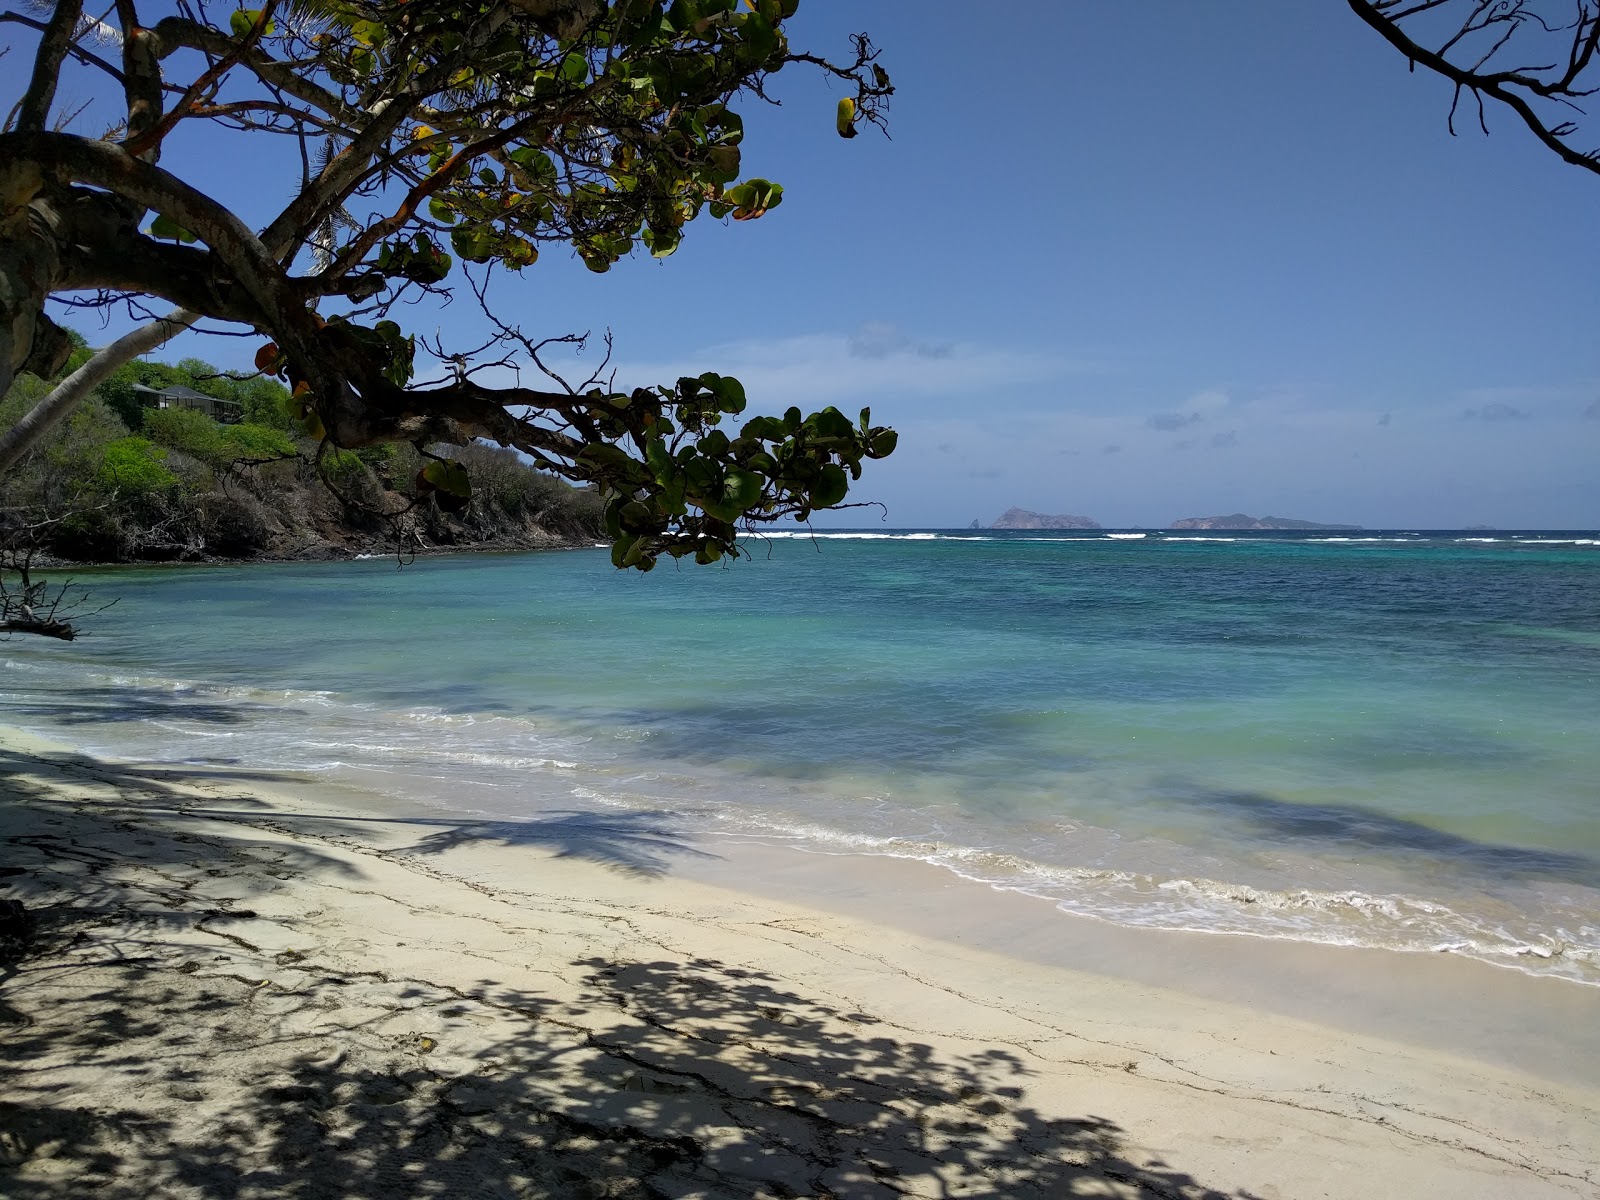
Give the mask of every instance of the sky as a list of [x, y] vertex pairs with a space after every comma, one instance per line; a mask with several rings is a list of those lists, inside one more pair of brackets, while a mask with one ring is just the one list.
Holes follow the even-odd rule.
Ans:
[[[1490, 111], [1488, 138], [1469, 121], [1448, 133], [1449, 85], [1418, 71], [1339, 4], [1258, 0], [976, 5], [949, 0], [805, 0], [790, 27], [791, 44], [844, 57], [850, 31], [870, 30], [896, 85], [888, 140], [869, 130], [847, 142], [832, 131], [837, 90], [803, 66], [787, 69], [773, 90], [782, 107], [746, 106], [745, 171], [784, 183], [784, 203], [756, 222], [698, 221], [673, 258], [627, 260], [602, 277], [553, 250], [498, 295], [531, 333], [612, 332], [620, 387], [713, 370], [741, 377], [756, 411], [865, 405], [902, 434], [895, 456], [870, 468], [851, 496], [884, 505], [819, 516], [816, 526], [948, 527], [991, 522], [1009, 506], [1089, 516], [1112, 528], [1239, 511], [1384, 528], [1600, 526], [1600, 301], [1596, 223], [1600, 178], [1557, 161], [1506, 113]], [[285, 201], [292, 181], [202, 135], [175, 144], [162, 164], [262, 220]], [[466, 343], [480, 331], [469, 303], [415, 315], [416, 329]], [[188, 353], [243, 366], [255, 343], [186, 341], [156, 357]]]

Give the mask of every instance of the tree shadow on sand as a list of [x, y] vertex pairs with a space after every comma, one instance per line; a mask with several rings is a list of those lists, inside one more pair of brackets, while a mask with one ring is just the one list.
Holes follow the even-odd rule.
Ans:
[[[80, 819], [70, 836], [39, 833], [69, 809], [10, 780], [5, 858], [27, 869], [38, 925], [29, 955], [0, 972], [0, 1193], [46, 1200], [199, 1197], [232, 1200], [406, 1200], [413, 1198], [820, 1198], [1136, 1196], [1218, 1200], [1227, 1194], [1131, 1148], [1111, 1114], [1048, 1115], [1030, 1102], [1031, 1066], [1013, 1047], [944, 1052], [865, 1013], [809, 997], [801, 981], [670, 952], [650, 961], [592, 955], [540, 964], [539, 917], [520, 936], [547, 989], [486, 979], [468, 989], [427, 977], [354, 969], [295, 915], [269, 919], [249, 910], [294, 867], [244, 822], [199, 836], [143, 819], [125, 802], [94, 825]], [[228, 888], [227, 908], [206, 892]], [[161, 793], [140, 779], [150, 805]]]
[[[571, 965], [585, 970], [583, 995], [565, 1003], [488, 984], [466, 995], [415, 981], [385, 981], [395, 1007], [375, 1016], [372, 981], [328, 976], [286, 1006], [281, 993], [236, 978], [197, 977], [131, 1014], [109, 988], [82, 1003], [70, 1023], [38, 1020], [9, 1036], [3, 1057], [14, 1066], [48, 1053], [134, 1078], [117, 1107], [60, 1106], [45, 1087], [14, 1086], [0, 1113], [0, 1149], [26, 1194], [47, 1200], [92, 1194], [110, 1200], [157, 1196], [371, 1200], [417, 1197], [891, 1197], [906, 1195], [995, 1198], [1089, 1195], [1220, 1199], [1225, 1195], [1169, 1165], [1126, 1150], [1116, 1121], [1101, 1115], [1049, 1118], [1025, 1103], [1029, 1069], [1012, 1051], [995, 1048], [956, 1058], [941, 1057], [926, 1045], [872, 1034], [873, 1018], [811, 1001], [778, 979], [704, 960], [615, 963], [599, 957]], [[328, 1028], [344, 1017], [329, 999], [362, 983], [359, 1019], [330, 1039]], [[312, 1010], [324, 1027], [314, 1039], [272, 1033]], [[129, 984], [147, 992], [154, 968]], [[304, 1059], [336, 1043], [323, 1062]]]
[[[298, 774], [196, 765], [151, 766], [104, 761], [68, 752], [24, 753], [0, 749], [0, 783], [45, 767], [114, 788], [119, 803], [137, 811], [180, 811], [190, 817], [235, 822], [257, 822], [270, 818], [271, 826], [314, 837], [367, 839], [377, 834], [393, 834], [407, 839], [389, 852], [433, 857], [475, 843], [542, 847], [558, 857], [583, 859], [637, 878], [666, 875], [675, 859], [714, 857], [694, 844], [673, 813], [661, 811], [614, 812], [550, 811], [522, 820], [306, 812], [269, 804], [245, 791], [228, 794], [228, 784], [246, 784], [303, 785], [306, 779]], [[200, 783], [219, 796], [215, 803], [185, 788]]]

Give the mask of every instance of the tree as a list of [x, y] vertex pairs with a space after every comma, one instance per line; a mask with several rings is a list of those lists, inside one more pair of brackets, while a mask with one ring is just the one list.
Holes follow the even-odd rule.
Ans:
[[1476, 121], [1486, 133], [1485, 99], [1507, 106], [1545, 146], [1569, 163], [1600, 175], [1600, 147], [1584, 129], [1587, 101], [1600, 90], [1600, 67], [1595, 58], [1600, 45], [1600, 0], [1346, 0], [1356, 15], [1407, 56], [1413, 68], [1419, 64], [1453, 82], [1455, 91], [1448, 121], [1453, 135], [1464, 97], [1474, 106]]
[[[445, 508], [465, 505], [472, 485], [465, 465], [430, 448], [484, 439], [518, 450], [557, 475], [604, 489], [615, 564], [648, 570], [662, 553], [710, 562], [733, 550], [738, 523], [806, 517], [842, 503], [864, 463], [894, 450], [894, 431], [826, 409], [721, 425], [746, 407], [739, 381], [713, 373], [621, 394], [599, 372], [575, 385], [546, 369], [558, 388], [488, 387], [477, 377], [518, 357], [541, 369], [551, 339], [529, 335], [490, 306], [490, 277], [529, 270], [547, 245], [566, 243], [597, 273], [638, 249], [670, 256], [697, 215], [755, 220], [782, 202], [778, 183], [740, 176], [741, 99], [764, 99], [771, 76], [798, 63], [846, 86], [834, 117], [841, 136], [881, 122], [892, 85], [865, 33], [843, 65], [790, 48], [785, 26], [799, 0], [277, 0], [214, 20], [200, 0], [179, 0], [179, 13], [145, 26], [133, 0], [117, 0], [104, 23], [84, 17], [81, 0], [60, 0], [47, 21], [7, 12], [0, 20], [39, 32], [31, 75], [0, 143], [0, 394], [17, 370], [50, 377], [65, 361], [67, 341], [43, 310], [52, 295], [91, 306], [159, 300], [180, 306], [90, 359], [0, 442], [0, 471], [61, 409], [116, 367], [205, 317], [262, 334], [257, 368], [291, 386], [297, 416], [326, 451], [408, 441], [427, 457], [417, 483]], [[288, 139], [303, 166], [291, 201], [260, 231], [208, 194], [207, 181], [183, 179], [159, 165], [163, 143], [186, 121], [226, 128], [242, 157], [265, 139]], [[421, 344], [395, 320], [405, 302], [465, 285], [484, 312], [485, 340], [475, 347]], [[115, 86], [124, 120], [98, 140], [50, 128], [58, 83], [69, 59]], [[441, 373], [422, 379], [417, 359], [432, 359]], [[120, 62], [99, 53], [105, 41], [120, 48]]]

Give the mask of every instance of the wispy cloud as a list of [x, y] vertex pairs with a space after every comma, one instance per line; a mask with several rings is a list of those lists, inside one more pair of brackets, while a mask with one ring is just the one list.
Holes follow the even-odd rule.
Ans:
[[847, 338], [847, 349], [851, 355], [859, 358], [876, 359], [908, 354], [923, 358], [946, 359], [952, 356], [954, 349], [950, 343], [936, 344], [918, 341], [892, 323], [869, 322]]
[[1176, 431], [1198, 422], [1204, 419], [1201, 414], [1192, 412], [1188, 413], [1176, 412], [1158, 412], [1148, 417], [1146, 423], [1149, 427], [1163, 431]]
[[937, 345], [918, 340], [888, 325], [868, 325], [854, 333], [819, 333], [777, 338], [751, 338], [707, 346], [681, 358], [661, 361], [624, 361], [618, 366], [617, 385], [624, 388], [665, 382], [710, 370], [737, 376], [744, 384], [753, 404], [767, 410], [793, 404], [808, 408], [830, 403], [897, 397], [973, 396], [1105, 369], [1101, 366], [1040, 352], [964, 343]]
[[1529, 417], [1526, 412], [1502, 401], [1495, 401], [1476, 408], [1469, 408], [1462, 411], [1462, 419], [1487, 421], [1491, 422], [1525, 420]]
[[1213, 448], [1227, 448], [1236, 446], [1238, 442], [1237, 431], [1232, 430], [1215, 433], [1210, 440], [1209, 445]]

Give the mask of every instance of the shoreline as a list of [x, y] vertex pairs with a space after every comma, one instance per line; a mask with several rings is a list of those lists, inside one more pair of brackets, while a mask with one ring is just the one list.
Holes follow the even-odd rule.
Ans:
[[[345, 563], [402, 557], [398, 550], [351, 549], [347, 547], [336, 553], [310, 554], [289, 557], [266, 555], [242, 557], [209, 556], [200, 558], [132, 559], [116, 561], [87, 561], [63, 559], [41, 553], [34, 559], [34, 569], [104, 571], [157, 568], [191, 568], [332, 563]], [[547, 543], [476, 543], [451, 546], [422, 546], [403, 552], [408, 560], [464, 555], [496, 555], [531, 554], [600, 548], [594, 538], [568, 539], [551, 536], [555, 539]]]
[[[1091, 1184], [1104, 1196], [1587, 1196], [1600, 1180], [1600, 1090], [1208, 995], [1202, 962], [1165, 961], [1166, 981], [1113, 976], [1082, 936], [1032, 950], [1025, 919], [1002, 955], [966, 941], [992, 913], [942, 918], [907, 878], [881, 879], [873, 921], [800, 900], [824, 873], [793, 866], [789, 898], [755, 895], [692, 872], [649, 868], [663, 835], [643, 818], [536, 818], [521, 835], [364, 801], [286, 776], [98, 762], [25, 734], [3, 729], [7, 861], [27, 871], [6, 892], [41, 914], [35, 950], [0, 988], [0, 1004], [32, 1021], [7, 1042], [0, 1175], [41, 1196], [120, 1195], [280, 1195], [322, 1170], [350, 1181], [327, 1195], [1059, 1195]], [[1106, 927], [1140, 962], [1155, 944]], [[914, 909], [943, 924], [942, 937], [907, 927]]]

